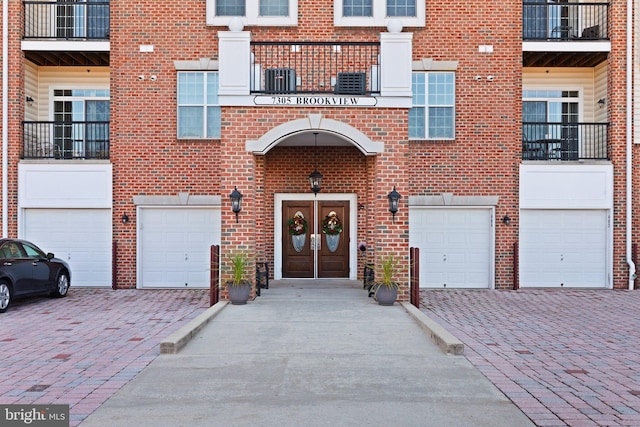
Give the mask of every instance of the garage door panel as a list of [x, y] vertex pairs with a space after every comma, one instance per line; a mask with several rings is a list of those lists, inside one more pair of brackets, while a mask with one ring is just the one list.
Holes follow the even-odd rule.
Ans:
[[220, 208], [142, 208], [140, 213], [142, 228], [140, 239], [140, 252], [144, 255], [140, 256], [140, 277], [139, 282], [141, 287], [164, 288], [208, 288], [210, 279], [210, 245], [220, 244]]
[[467, 254], [465, 253], [461, 253], [450, 251], [449, 250], [447, 254], [446, 261], [447, 265], [462, 265], [466, 264], [467, 260]]
[[174, 286], [179, 286], [180, 284], [185, 282], [185, 273], [182, 271], [167, 271], [166, 274], [166, 281]]
[[415, 208], [410, 211], [410, 246], [420, 248], [420, 286], [432, 288], [487, 288], [491, 286], [492, 248], [492, 229], [491, 221], [492, 211], [488, 209], [425, 209]]
[[447, 282], [443, 284], [448, 288], [455, 288], [464, 287], [467, 283], [467, 278], [465, 274], [461, 272], [451, 272], [447, 274], [446, 281]]
[[425, 248], [420, 250], [421, 258], [427, 263], [441, 263], [443, 260], [444, 256], [442, 252], [429, 251]]
[[474, 251], [468, 251], [467, 256], [465, 262], [472, 265], [484, 266], [487, 262], [486, 257], [486, 253], [483, 251], [472, 250]]
[[59, 258], [63, 259], [69, 263], [72, 277], [72, 287], [111, 287], [112, 277], [111, 211], [107, 209], [32, 209], [24, 209], [24, 224], [22, 236], [27, 240], [33, 241], [46, 252], [52, 252]]
[[468, 236], [457, 234], [449, 234], [451, 235], [447, 235], [446, 242], [446, 246], [449, 248], [457, 248], [466, 247], [469, 239], [469, 237], [473, 237], [470, 235], [466, 235]]
[[521, 215], [520, 246], [520, 286], [525, 287], [606, 287], [607, 267], [607, 210], [522, 210]]
[[434, 233], [430, 233], [424, 232], [420, 233], [418, 237], [426, 244], [431, 245], [427, 247], [439, 247], [445, 243], [446, 239], [445, 234], [437, 231], [432, 232]]
[[207, 241], [208, 237], [207, 235], [199, 232], [190, 232], [192, 233], [187, 233], [187, 240], [192, 243], [203, 243]]
[[465, 283], [470, 284], [466, 286], [474, 288], [481, 288], [485, 287], [486, 282], [485, 275], [485, 271], [480, 271], [478, 272], [469, 272], [465, 278]]

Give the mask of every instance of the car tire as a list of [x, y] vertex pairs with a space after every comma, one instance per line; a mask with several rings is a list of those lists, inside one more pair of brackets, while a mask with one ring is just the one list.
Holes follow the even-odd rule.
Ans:
[[11, 302], [12, 296], [12, 291], [11, 287], [8, 283], [4, 282], [0, 282], [0, 313], [5, 313], [8, 308]]
[[59, 273], [56, 283], [56, 287], [52, 294], [53, 297], [57, 298], [61, 298], [66, 296], [68, 292], [69, 286], [69, 275], [65, 272]]

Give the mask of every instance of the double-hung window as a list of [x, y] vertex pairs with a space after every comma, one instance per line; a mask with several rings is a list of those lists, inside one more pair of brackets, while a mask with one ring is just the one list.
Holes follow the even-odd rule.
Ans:
[[455, 72], [413, 72], [412, 77], [413, 107], [409, 110], [409, 139], [453, 139], [455, 135]]
[[425, 23], [425, 0], [334, 0], [334, 25], [339, 26], [383, 26], [387, 25], [389, 20], [394, 19], [399, 19], [405, 27], [424, 27]]
[[297, 25], [297, 0], [206, 0], [206, 25], [225, 26], [229, 25], [231, 18], [237, 17], [241, 19], [245, 25], [260, 26], [293, 26]]
[[178, 72], [177, 94], [178, 134], [178, 139], [190, 139], [207, 138], [216, 139], [221, 137], [221, 110], [218, 99], [218, 72]]

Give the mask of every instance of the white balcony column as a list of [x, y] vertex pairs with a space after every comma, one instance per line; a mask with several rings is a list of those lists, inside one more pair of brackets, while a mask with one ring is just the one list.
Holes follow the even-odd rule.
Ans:
[[250, 95], [250, 81], [251, 57], [250, 44], [251, 36], [249, 31], [218, 31], [219, 45], [219, 91], [220, 101], [224, 106], [224, 96], [235, 96]]
[[404, 33], [399, 32], [385, 32], [380, 34], [381, 52], [381, 85], [380, 92], [382, 97], [408, 97], [410, 103], [412, 95], [412, 41], [413, 33]]

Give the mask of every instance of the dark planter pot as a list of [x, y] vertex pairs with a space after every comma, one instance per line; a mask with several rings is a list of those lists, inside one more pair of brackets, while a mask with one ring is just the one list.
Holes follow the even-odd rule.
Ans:
[[376, 287], [375, 297], [379, 305], [386, 306], [392, 306], [397, 298], [397, 286], [387, 286], [379, 283]]
[[242, 305], [246, 304], [249, 298], [251, 289], [251, 283], [243, 283], [239, 285], [228, 284], [229, 299], [232, 305]]

